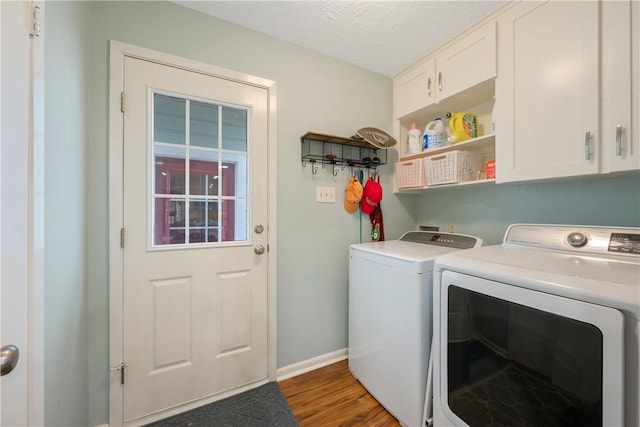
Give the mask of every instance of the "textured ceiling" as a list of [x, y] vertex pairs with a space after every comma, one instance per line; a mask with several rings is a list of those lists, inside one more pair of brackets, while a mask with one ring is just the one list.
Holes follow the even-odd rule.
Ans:
[[396, 74], [476, 21], [490, 13], [506, 2], [485, 0], [413, 1], [406, 0], [390, 1], [192, 1], [175, 0], [180, 4], [216, 17], [365, 68], [391, 77]]

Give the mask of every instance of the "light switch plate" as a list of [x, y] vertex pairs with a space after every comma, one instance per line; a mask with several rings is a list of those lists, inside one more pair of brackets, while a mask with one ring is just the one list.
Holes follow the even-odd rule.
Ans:
[[316, 187], [316, 203], [336, 203], [335, 191], [335, 187]]

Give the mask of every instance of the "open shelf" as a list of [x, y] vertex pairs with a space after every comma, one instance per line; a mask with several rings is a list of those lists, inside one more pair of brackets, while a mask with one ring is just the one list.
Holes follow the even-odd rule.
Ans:
[[403, 161], [422, 158], [440, 154], [451, 151], [457, 150], [472, 151], [490, 148], [494, 146], [495, 142], [495, 134], [489, 134], [457, 143], [427, 150], [420, 153], [404, 156], [399, 159], [399, 161]]
[[471, 186], [495, 183], [495, 179], [481, 179], [479, 180], [467, 181], [456, 183], [447, 184], [443, 184], [421, 187], [415, 187], [399, 188], [398, 191], [400, 193], [419, 193], [426, 190], [432, 190], [442, 188], [460, 187], [467, 186]]

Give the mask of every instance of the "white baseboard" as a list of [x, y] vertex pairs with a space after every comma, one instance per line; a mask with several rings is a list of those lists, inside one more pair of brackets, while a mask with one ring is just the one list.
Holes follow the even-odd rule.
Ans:
[[343, 360], [347, 359], [348, 355], [348, 348], [344, 348], [339, 350], [299, 362], [277, 369], [276, 376], [277, 374], [277, 381], [279, 381], [293, 377]]

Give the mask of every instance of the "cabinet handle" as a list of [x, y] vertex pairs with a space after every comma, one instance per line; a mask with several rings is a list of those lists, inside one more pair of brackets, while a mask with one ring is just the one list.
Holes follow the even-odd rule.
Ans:
[[622, 139], [621, 141], [622, 133], [622, 124], [621, 126], [620, 124], [616, 126], [616, 156], [621, 156], [622, 154]]
[[430, 98], [432, 93], [431, 88], [431, 77], [428, 78], [427, 93]]
[[585, 160], [591, 160], [591, 134], [588, 130], [585, 134]]
[[442, 74], [440, 71], [438, 74], [438, 88], [441, 93], [443, 88], [442, 85]]

